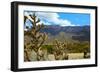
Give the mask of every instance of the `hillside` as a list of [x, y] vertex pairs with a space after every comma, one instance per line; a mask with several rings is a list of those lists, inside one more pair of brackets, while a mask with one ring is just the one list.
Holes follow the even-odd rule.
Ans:
[[66, 39], [71, 40], [85, 41], [90, 41], [90, 26], [68, 26], [64, 27], [56, 25], [48, 25], [50, 26], [45, 26], [45, 28], [40, 31], [43, 32], [44, 32], [48, 34], [50, 39], [51, 37], [52, 39], [50, 40], [58, 38], [63, 40], [64, 39], [68, 40]]

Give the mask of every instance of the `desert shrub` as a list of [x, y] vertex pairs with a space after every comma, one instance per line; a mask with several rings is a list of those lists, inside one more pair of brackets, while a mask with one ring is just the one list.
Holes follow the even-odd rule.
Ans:
[[68, 43], [67, 46], [68, 50], [69, 48], [69, 52], [74, 53], [89, 52], [90, 52], [90, 46], [89, 42], [77, 42], [75, 43]]
[[42, 47], [43, 49], [47, 49], [47, 52], [51, 54], [53, 53], [53, 45], [43, 45]]

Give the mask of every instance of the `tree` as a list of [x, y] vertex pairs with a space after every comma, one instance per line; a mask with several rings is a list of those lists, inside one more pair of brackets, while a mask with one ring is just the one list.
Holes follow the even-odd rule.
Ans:
[[24, 35], [25, 35], [29, 36], [31, 40], [30, 41], [28, 44], [23, 44], [25, 45], [24, 49], [25, 47], [24, 54], [25, 52], [27, 57], [25, 58], [27, 58], [26, 61], [30, 61], [29, 56], [28, 50], [32, 50], [30, 51], [34, 50], [36, 52], [37, 56], [37, 60], [40, 60], [39, 57], [40, 56], [39, 51], [41, 48], [41, 47], [45, 41], [47, 37], [46, 33], [41, 33], [40, 31], [43, 27], [44, 29], [44, 24], [42, 24], [44, 23], [40, 24], [40, 19], [36, 17], [38, 16], [35, 15], [35, 12], [33, 15], [29, 15], [29, 17], [32, 19], [30, 19], [26, 16], [24, 16], [24, 23], [27, 19], [30, 20], [31, 24], [32, 22], [32, 27], [30, 28], [27, 26], [26, 28], [29, 30], [25, 31], [24, 30]]

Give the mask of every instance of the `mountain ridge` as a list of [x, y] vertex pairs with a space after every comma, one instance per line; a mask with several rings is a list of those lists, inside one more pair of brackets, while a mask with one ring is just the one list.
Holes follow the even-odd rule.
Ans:
[[[62, 27], [64, 26], [54, 25], [46, 25], [44, 26], [46, 27], [39, 32], [44, 32], [48, 34], [52, 34], [50, 35], [54, 36], [60, 33], [60, 32], [64, 32], [66, 34], [72, 34], [72, 36], [73, 34], [72, 39], [82, 41], [90, 41], [90, 26], [66, 26]], [[66, 37], [67, 37], [67, 36], [66, 35]]]

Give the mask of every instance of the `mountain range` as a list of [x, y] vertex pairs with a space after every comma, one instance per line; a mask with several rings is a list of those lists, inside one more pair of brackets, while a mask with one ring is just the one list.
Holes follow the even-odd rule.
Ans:
[[[85, 41], [90, 41], [90, 26], [66, 26], [52, 25], [45, 25], [45, 29], [44, 27], [40, 32], [44, 32], [51, 35], [48, 37], [52, 37], [56, 36], [59, 37], [59, 35], [62, 31], [64, 33], [62, 35], [65, 37], [69, 37], [70, 35], [70, 38], [74, 39], [72, 40]], [[56, 38], [57, 37], [55, 37], [55, 38]]]

